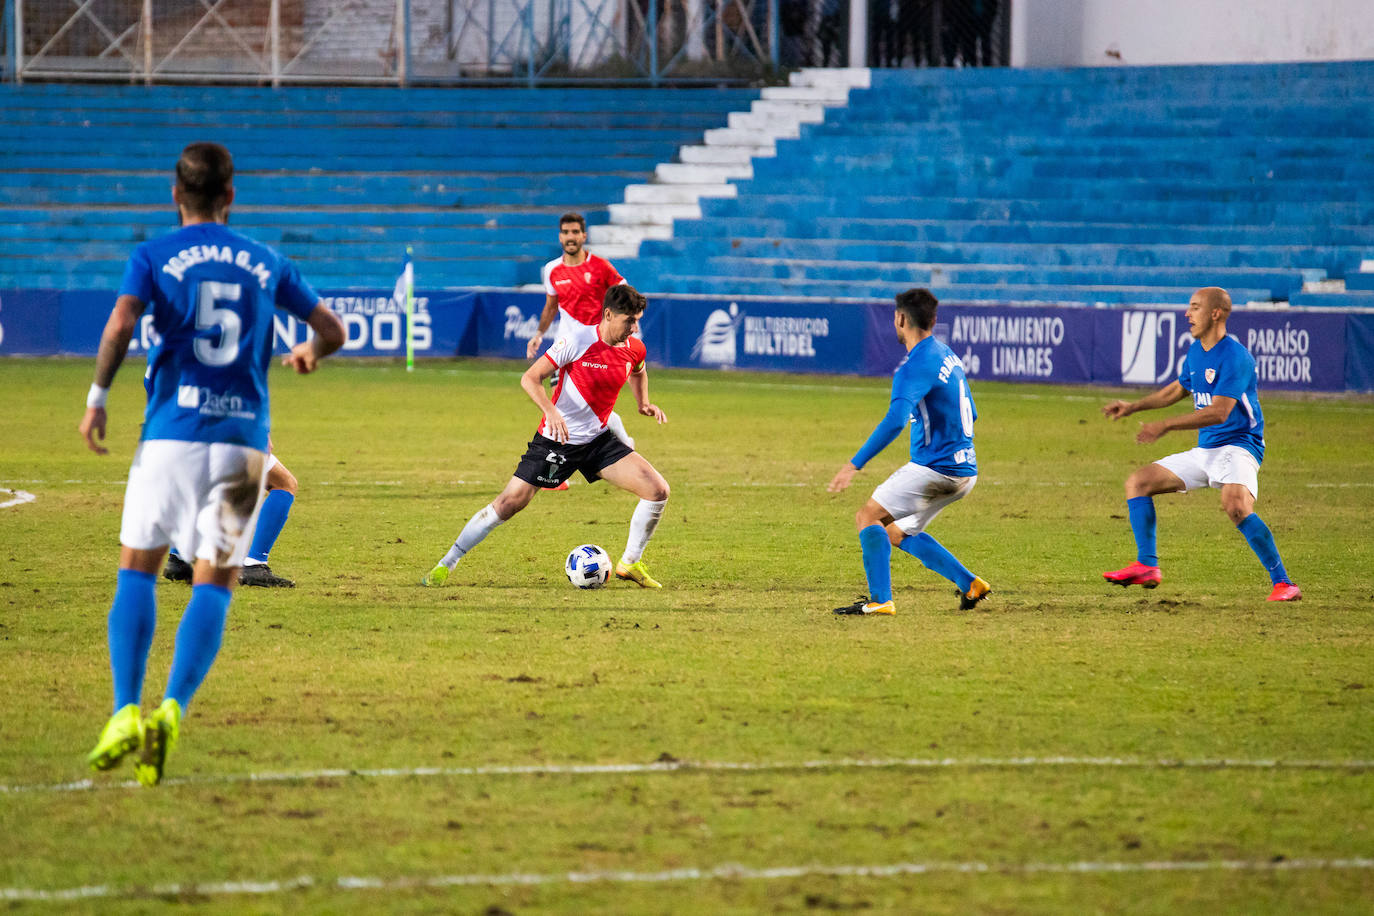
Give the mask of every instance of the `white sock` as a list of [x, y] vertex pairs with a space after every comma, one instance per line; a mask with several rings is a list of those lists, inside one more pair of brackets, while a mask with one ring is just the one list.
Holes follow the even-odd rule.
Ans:
[[619, 439], [632, 450], [635, 446], [635, 441], [628, 433], [622, 419], [614, 410], [609, 416], [607, 422], [607, 428]]
[[621, 562], [629, 566], [640, 560], [648, 542], [655, 530], [665, 509], [667, 500], [655, 501], [641, 499], [632, 516], [628, 540]]
[[469, 520], [450, 549], [441, 560], [441, 564], [451, 570], [455, 567], [458, 561], [505, 520], [500, 519], [492, 505], [488, 504]]

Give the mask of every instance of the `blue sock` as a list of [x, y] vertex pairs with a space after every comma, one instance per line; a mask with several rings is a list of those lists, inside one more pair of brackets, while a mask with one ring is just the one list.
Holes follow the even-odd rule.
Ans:
[[119, 569], [116, 591], [108, 618], [108, 639], [114, 690], [114, 705], [115, 711], [129, 704], [140, 704], [147, 660], [156, 623], [155, 575], [130, 569]]
[[871, 601], [880, 603], [892, 600], [890, 560], [891, 556], [891, 543], [883, 526], [875, 524], [862, 529], [859, 533], [864, 569]]
[[1147, 566], [1158, 566], [1156, 535], [1156, 513], [1152, 497], [1144, 496], [1127, 499], [1127, 505], [1129, 518], [1137, 546], [1137, 562]]
[[1272, 584], [1290, 582], [1271, 532], [1268, 527], [1257, 514], [1251, 513], [1237, 527], [1270, 575]]
[[274, 489], [268, 492], [259, 513], [250, 549], [247, 556], [251, 559], [265, 563], [275, 542], [283, 529], [294, 501], [294, 494], [286, 490]]
[[177, 700], [184, 711], [209, 670], [220, 647], [231, 595], [230, 589], [210, 584], [193, 585], [192, 595], [178, 629], [173, 660], [165, 696]]
[[971, 586], [975, 577], [961, 562], [927, 532], [905, 537], [899, 545], [902, 550], [912, 555], [928, 568], [956, 584], [962, 592], [967, 592]]

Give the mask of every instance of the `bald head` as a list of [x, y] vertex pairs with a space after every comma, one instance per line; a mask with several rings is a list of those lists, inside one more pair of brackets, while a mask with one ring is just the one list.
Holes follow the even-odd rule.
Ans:
[[1232, 307], [1232, 301], [1227, 291], [1219, 287], [1205, 287], [1197, 290], [1192, 297], [1194, 301], [1198, 301], [1201, 306], [1209, 312], [1216, 309], [1222, 310], [1222, 320], [1228, 317]]

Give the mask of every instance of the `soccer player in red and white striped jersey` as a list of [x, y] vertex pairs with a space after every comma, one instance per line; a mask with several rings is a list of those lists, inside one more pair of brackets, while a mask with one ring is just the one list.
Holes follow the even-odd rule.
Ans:
[[[614, 575], [649, 589], [662, 587], [649, 574], [641, 556], [665, 509], [670, 487], [656, 468], [612, 433], [607, 423], [620, 391], [629, 384], [639, 413], [666, 423], [665, 413], [649, 400], [645, 346], [634, 335], [647, 303], [644, 296], [626, 284], [611, 287], [605, 295], [601, 321], [594, 330], [574, 324], [563, 331], [552, 347], [521, 376], [521, 387], [543, 412], [543, 420], [504, 491], [469, 520], [449, 551], [422, 581], [426, 586], [444, 585], [457, 562], [498, 526], [526, 507], [540, 489], [554, 489], [578, 470], [589, 483], [602, 479], [639, 497], [625, 548]], [[561, 374], [551, 399], [545, 390], [544, 383], [556, 369]]]
[[[560, 216], [559, 239], [563, 254], [544, 265], [542, 279], [546, 294], [546, 301], [536, 331], [527, 344], [527, 358], [534, 359], [554, 318], [558, 312], [560, 334], [569, 333], [577, 324], [594, 330], [601, 322], [603, 301], [608, 288], [627, 282], [610, 262], [588, 251], [585, 246], [587, 237], [585, 218], [579, 213], [569, 212]], [[635, 445], [619, 416], [612, 411], [607, 424], [615, 435], [631, 448]]]

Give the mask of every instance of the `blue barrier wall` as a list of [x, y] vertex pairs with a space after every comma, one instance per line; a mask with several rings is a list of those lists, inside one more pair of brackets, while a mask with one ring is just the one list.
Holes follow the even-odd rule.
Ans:
[[[1013, 381], [1159, 386], [1173, 379], [1191, 338], [1181, 309], [945, 304], [941, 306], [936, 332], [961, 357], [971, 378]], [[651, 361], [661, 366], [876, 375], [889, 374], [902, 356], [892, 328], [890, 303], [841, 303], [771, 299], [728, 300], [685, 297], [654, 297], [641, 327]], [[1228, 329], [1255, 354], [1262, 388], [1329, 392], [1374, 390], [1374, 313], [1294, 309], [1236, 310]], [[544, 302], [544, 294], [497, 291], [423, 291], [416, 294], [415, 342], [417, 355], [522, 358]], [[0, 290], [0, 355], [94, 355], [113, 299], [109, 293]], [[342, 356], [399, 356], [405, 352], [405, 311], [385, 292], [324, 292], [324, 302], [339, 314], [349, 334]], [[276, 347], [282, 353], [307, 332], [296, 319], [278, 315]], [[146, 350], [149, 342], [146, 321], [131, 345], [131, 354]]]

